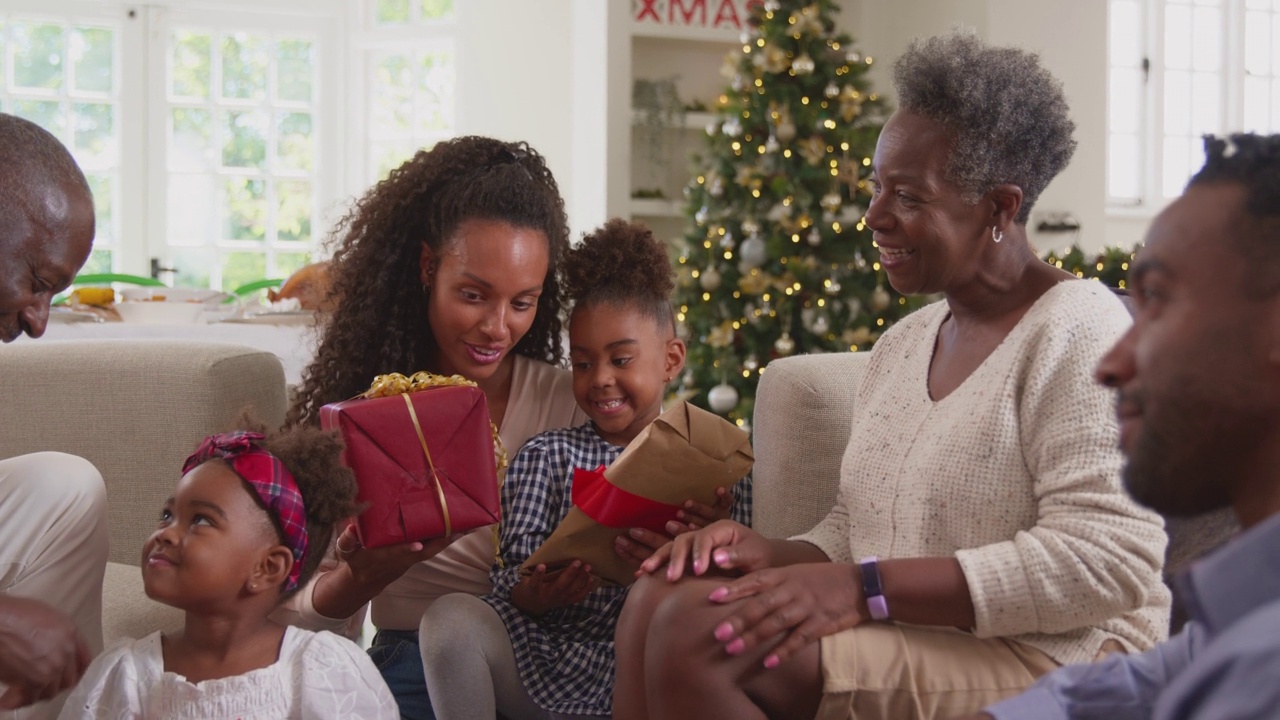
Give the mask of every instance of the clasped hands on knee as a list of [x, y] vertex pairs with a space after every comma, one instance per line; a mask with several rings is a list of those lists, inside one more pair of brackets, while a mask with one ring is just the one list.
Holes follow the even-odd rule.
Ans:
[[731, 613], [714, 628], [714, 636], [730, 656], [747, 653], [761, 644], [782, 638], [764, 660], [765, 668], [776, 667], [804, 647], [826, 636], [855, 626], [869, 619], [857, 569], [848, 564], [831, 563], [819, 549], [805, 543], [771, 540], [741, 524], [725, 520], [679, 536], [642, 563], [637, 575], [655, 575], [665, 566], [665, 579], [674, 583], [687, 576], [702, 577], [712, 573], [730, 576], [713, 587], [707, 601], [732, 607]]

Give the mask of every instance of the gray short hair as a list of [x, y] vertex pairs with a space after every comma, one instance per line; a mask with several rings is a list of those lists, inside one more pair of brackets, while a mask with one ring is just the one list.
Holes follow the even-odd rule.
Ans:
[[1018, 48], [986, 46], [973, 32], [958, 32], [912, 42], [907, 51], [894, 63], [893, 78], [901, 108], [942, 124], [951, 132], [954, 141], [947, 169], [947, 179], [957, 184], [971, 204], [997, 184], [1010, 183], [1021, 187], [1025, 199], [1015, 221], [1024, 225], [1037, 198], [1052, 179], [1069, 163], [1077, 144], [1072, 136], [1074, 128], [1060, 81], [1041, 66], [1038, 55]]

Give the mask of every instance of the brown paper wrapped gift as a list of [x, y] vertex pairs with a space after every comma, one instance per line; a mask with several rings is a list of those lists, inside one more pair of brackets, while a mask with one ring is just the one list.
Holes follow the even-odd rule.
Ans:
[[754, 458], [747, 433], [721, 417], [681, 401], [644, 429], [602, 474], [595, 469], [576, 470], [572, 490], [574, 506], [553, 533], [522, 567], [527, 572], [540, 563], [551, 567], [577, 558], [590, 565], [595, 575], [624, 586], [634, 581], [634, 567], [615, 553], [614, 539], [632, 527], [645, 527], [659, 532], [689, 498], [707, 504], [714, 504], [716, 487], [732, 487], [750, 471]]

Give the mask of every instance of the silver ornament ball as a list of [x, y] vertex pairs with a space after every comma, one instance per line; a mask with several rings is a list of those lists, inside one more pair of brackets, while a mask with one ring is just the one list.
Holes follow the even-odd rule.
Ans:
[[732, 386], [725, 382], [722, 383], [712, 388], [708, 393], [708, 403], [711, 409], [715, 412], [723, 415], [731, 411], [737, 406], [739, 399], [739, 395], [736, 389]]

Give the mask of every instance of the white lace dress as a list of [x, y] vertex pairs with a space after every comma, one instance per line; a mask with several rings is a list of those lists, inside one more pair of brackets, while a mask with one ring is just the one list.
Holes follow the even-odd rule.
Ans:
[[270, 666], [229, 678], [190, 683], [183, 676], [164, 670], [160, 632], [138, 639], [120, 640], [95, 659], [65, 705], [59, 718], [103, 720], [161, 718], [180, 720], [265, 720], [326, 718], [399, 719], [399, 714], [393, 697], [368, 656], [350, 641], [328, 632], [317, 633], [288, 626], [282, 644], [278, 661]]

